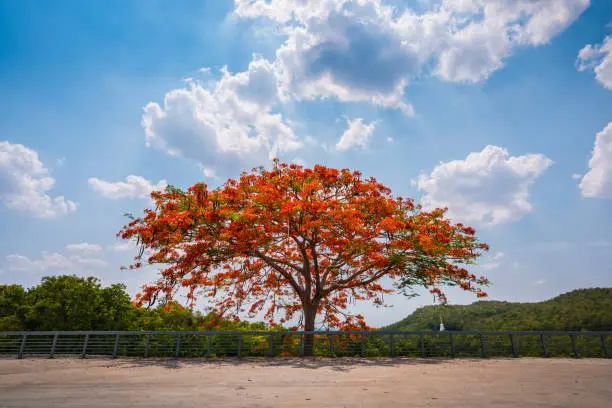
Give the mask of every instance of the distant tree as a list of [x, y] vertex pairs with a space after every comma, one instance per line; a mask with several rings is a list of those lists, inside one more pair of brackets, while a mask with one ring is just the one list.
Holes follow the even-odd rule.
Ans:
[[26, 292], [22, 286], [18, 285], [0, 285], [0, 331], [18, 331], [24, 329], [25, 315], [27, 311], [26, 298]]
[[173, 302], [170, 304], [161, 304], [154, 308], [150, 308], [140, 307], [133, 310], [129, 322], [129, 330], [188, 330], [193, 331], [205, 328], [206, 317], [198, 311], [193, 311]]
[[[216, 301], [217, 312], [222, 315], [246, 312], [253, 314], [263, 309], [269, 323], [285, 322], [301, 311], [300, 326], [309, 331], [314, 330], [317, 315], [328, 328], [366, 327], [362, 317], [350, 315], [348, 306], [352, 301], [369, 300], [382, 306], [384, 294], [394, 292], [381, 283], [384, 277], [402, 290], [423, 286], [442, 296], [441, 285], [456, 285], [479, 296], [487, 296], [481, 288], [488, 280], [470, 273], [460, 265], [472, 262], [488, 246], [478, 241], [472, 228], [445, 220], [443, 210], [424, 211], [411, 200], [392, 196], [390, 189], [373, 179], [363, 180], [360, 172], [316, 166], [311, 169], [275, 161], [273, 170], [254, 169], [252, 173], [243, 173], [238, 181], [230, 179], [221, 187], [210, 191], [205, 184], [197, 184], [185, 191], [170, 187], [164, 192], [153, 192], [156, 210], [146, 210], [143, 218], [133, 219], [118, 235], [125, 239], [136, 238], [149, 264], [161, 264], [165, 266], [158, 281], [146, 287], [137, 300], [141, 304], [154, 302], [160, 296], [169, 299], [181, 288], [186, 288], [192, 302], [199, 292]], [[312, 352], [312, 336], [305, 336], [304, 352], [307, 356]], [[130, 268], [142, 267], [140, 260]]]
[[43, 277], [41, 284], [33, 288], [27, 292], [28, 309], [26, 319], [26, 330], [114, 330], [124, 328], [127, 318], [133, 307], [124, 285], [116, 284], [103, 288], [98, 278], [92, 277], [84, 278], [75, 276], [66, 275], [62, 276]]

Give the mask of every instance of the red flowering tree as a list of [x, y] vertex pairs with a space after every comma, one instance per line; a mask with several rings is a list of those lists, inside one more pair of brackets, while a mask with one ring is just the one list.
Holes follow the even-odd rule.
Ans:
[[[342, 329], [366, 326], [361, 316], [351, 314], [348, 308], [350, 301], [370, 300], [382, 306], [385, 293], [422, 286], [443, 297], [442, 286], [456, 285], [481, 297], [486, 296], [481, 287], [487, 284], [486, 278], [472, 275], [462, 266], [470, 263], [489, 247], [477, 239], [472, 228], [445, 219], [443, 210], [424, 211], [411, 200], [392, 196], [390, 189], [373, 179], [363, 179], [360, 172], [345, 169], [339, 170], [318, 165], [311, 169], [275, 161], [272, 170], [254, 169], [251, 173], [243, 172], [238, 180], [229, 179], [222, 187], [211, 190], [201, 182], [184, 191], [169, 186], [165, 192], [153, 192], [156, 210], [146, 210], [142, 218], [134, 219], [117, 234], [124, 239], [137, 239], [141, 251], [130, 268], [140, 268], [143, 261], [164, 266], [158, 281], [145, 287], [137, 297], [137, 304], [152, 303], [161, 296], [170, 301], [182, 287], [191, 301], [202, 295], [214, 301], [219, 315], [265, 312], [265, 319], [273, 324], [285, 322], [300, 314], [298, 326], [313, 332], [317, 319], [329, 327]], [[305, 343], [305, 355], [312, 353], [312, 336]]]

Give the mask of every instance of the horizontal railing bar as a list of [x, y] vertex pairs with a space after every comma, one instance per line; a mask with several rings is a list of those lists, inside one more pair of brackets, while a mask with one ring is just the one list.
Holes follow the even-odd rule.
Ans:
[[[190, 335], [213, 335], [217, 336], [228, 335], [251, 335], [256, 336], [275, 335], [279, 336], [286, 335], [302, 335], [306, 334], [321, 335], [325, 336], [330, 335], [359, 335], [363, 334], [370, 335], [418, 335], [422, 334], [427, 335], [487, 335], [491, 336], [496, 335], [542, 335], [553, 336], [572, 335], [599, 336], [603, 335], [608, 336], [612, 336], [612, 331], [455, 331], [447, 330], [442, 332], [438, 331], [277, 331], [162, 331], [30, 331], [0, 332], [0, 336], [20, 336], [24, 335], [33, 336], [51, 336], [57, 334], [61, 336], [110, 335], [132, 336], [145, 335]], [[66, 337], [62, 341], [67, 342]]]

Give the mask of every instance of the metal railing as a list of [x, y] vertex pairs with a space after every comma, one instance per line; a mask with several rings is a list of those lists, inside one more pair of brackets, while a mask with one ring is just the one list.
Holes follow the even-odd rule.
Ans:
[[491, 357], [573, 357], [612, 358], [612, 332], [584, 332], [520, 331], [502, 332], [480, 331], [446, 331], [442, 332], [422, 331], [307, 332], [299, 331], [226, 332], [216, 331], [66, 331], [62, 332], [0, 332], [0, 356], [14, 356], [18, 358], [39, 356], [52, 358], [59, 355], [79, 356], [83, 358], [90, 356], [129, 357], [296, 357], [305, 355], [305, 343], [314, 356], [327, 357]]

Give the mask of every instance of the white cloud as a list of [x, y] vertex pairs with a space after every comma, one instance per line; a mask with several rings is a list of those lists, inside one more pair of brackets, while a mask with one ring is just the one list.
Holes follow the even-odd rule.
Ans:
[[398, 108], [408, 115], [413, 113], [412, 107], [404, 101], [404, 88], [420, 75], [433, 74], [447, 81], [474, 82], [483, 80], [503, 66], [505, 61], [518, 47], [544, 45], [571, 24], [589, 6], [590, 0], [444, 0], [433, 5], [422, 14], [409, 9], [387, 5], [381, 0], [235, 0], [235, 15], [244, 18], [264, 17], [279, 25], [286, 36], [286, 41], [277, 51], [274, 63], [283, 96], [298, 99], [309, 99], [333, 97], [341, 101], [367, 101], [386, 107]]
[[128, 198], [147, 198], [152, 191], [163, 190], [167, 185], [166, 181], [162, 180], [157, 184], [155, 185], [150, 181], [140, 176], [132, 175], [126, 176], [126, 181], [114, 182], [105, 181], [95, 177], [88, 180], [89, 184], [92, 188], [103, 196], [111, 199]]
[[503, 252], [499, 252], [494, 255], [494, 256], [490, 257], [490, 258], [488, 262], [481, 265], [482, 268], [488, 270], [494, 269], [498, 268], [501, 264], [501, 262], [505, 255]]
[[546, 283], [546, 280], [542, 279], [538, 280], [537, 280], [533, 282], [532, 283], [533, 286], [540, 286]]
[[384, 107], [398, 109], [408, 116], [413, 115], [414, 111], [411, 105], [403, 101], [404, 89], [411, 79], [418, 75], [421, 63], [419, 55], [408, 46], [403, 45], [404, 40], [387, 19], [383, 11], [377, 8], [359, 7], [352, 8], [339, 6], [339, 2], [322, 2], [327, 9], [321, 8], [311, 2], [307, 4], [312, 13], [304, 12], [297, 24], [290, 24], [286, 29], [289, 39], [277, 50], [275, 63], [283, 96], [301, 100], [332, 97], [344, 102], [369, 102]]
[[71, 244], [67, 245], [66, 248], [71, 251], [80, 251], [84, 253], [94, 253], [99, 252], [103, 249], [100, 245], [87, 243], [88, 242], [82, 242], [84, 243]]
[[607, 248], [612, 247], [612, 241], [605, 241], [601, 240], [603, 241], [594, 241], [588, 242], [585, 244], [587, 247], [594, 248]]
[[[594, 148], [589, 163], [590, 170], [583, 176], [579, 186], [584, 197], [599, 198], [612, 198], [612, 121], [603, 130], [597, 133]], [[593, 69], [597, 81], [601, 83], [607, 89], [612, 90], [612, 36], [607, 36], [601, 44], [594, 46], [590, 44], [580, 50], [576, 63], [578, 71], [583, 71]]]
[[584, 197], [612, 198], [612, 122], [609, 122], [603, 130], [596, 134], [596, 138], [594, 148], [589, 163], [590, 170], [583, 177], [579, 185]]
[[450, 13], [447, 24], [450, 31], [448, 37], [442, 40], [442, 45], [439, 54], [437, 74], [443, 79], [449, 81], [476, 82], [487, 79], [492, 73], [503, 67], [505, 61], [517, 48], [525, 46], [539, 46], [547, 43], [574, 22], [590, 4], [590, 0], [444, 0], [440, 12]]
[[[520, 47], [544, 45], [573, 22], [589, 6], [589, 0], [443, 0], [430, 2], [425, 12], [417, 12], [402, 5], [392, 6], [381, 0], [235, 0], [233, 17], [252, 20], [254, 28], [267, 24], [282, 43], [277, 49], [272, 62], [255, 54], [246, 71], [233, 74], [224, 68], [219, 81], [187, 79], [185, 87], [172, 90], [165, 94], [163, 103], [150, 102], [144, 108], [142, 120], [147, 145], [174, 156], [187, 158], [220, 175], [235, 172], [236, 168], [264, 165], [281, 153], [297, 150], [306, 144], [297, 138], [289, 122], [282, 114], [286, 102], [330, 98], [343, 102], [367, 102], [385, 108], [397, 109], [407, 116], [414, 115], [414, 109], [405, 99], [405, 89], [418, 78], [432, 74], [446, 81], [469, 82], [481, 81], [503, 66], [506, 60]], [[209, 68], [201, 71], [207, 77], [214, 77]]]
[[238, 163], [242, 167], [248, 165], [260, 165], [283, 152], [295, 150], [302, 146], [302, 142], [297, 139], [293, 131], [284, 120], [280, 113], [274, 113], [273, 108], [279, 100], [275, 73], [272, 64], [260, 57], [254, 57], [247, 71], [234, 74], [222, 69], [222, 78], [211, 89], [196, 81], [189, 81], [185, 88], [172, 90], [165, 95], [163, 107], [156, 103], [151, 102], [145, 106], [142, 121], [146, 136], [147, 145], [166, 152], [171, 155], [183, 157], [194, 160], [209, 169], [234, 169]]
[[339, 150], [347, 150], [353, 147], [357, 147], [366, 148], [369, 139], [373, 133], [377, 124], [376, 120], [365, 125], [362, 118], [357, 118], [355, 119], [347, 119], [347, 128], [335, 146]]
[[121, 252], [134, 251], [138, 248], [137, 247], [133, 242], [122, 242], [114, 244], [113, 244], [111, 248], [113, 252]]
[[302, 159], [298, 157], [297, 157], [293, 159], [292, 158], [291, 163], [304, 167], [307, 166], [307, 163]]
[[55, 185], [55, 180], [49, 175], [48, 170], [39, 159], [37, 152], [20, 144], [12, 144], [3, 140], [0, 144], [0, 199], [8, 208], [30, 214], [39, 218], [52, 218], [75, 211], [78, 205], [62, 196], [52, 197], [46, 193]]
[[66, 256], [58, 253], [48, 252], [44, 251], [40, 259], [36, 259], [32, 260], [25, 256], [17, 254], [11, 254], [6, 257], [8, 271], [33, 273], [70, 274], [78, 274], [91, 272], [94, 269], [106, 266], [106, 262], [100, 259], [84, 257], [77, 255]]
[[208, 168], [201, 165], [200, 164], [200, 168], [204, 176], [208, 178], [216, 178], [216, 174], [214, 170], [215, 169]]
[[424, 192], [421, 202], [425, 208], [448, 207], [450, 217], [463, 222], [476, 222], [488, 224], [489, 226], [518, 219], [533, 209], [529, 199], [529, 188], [541, 173], [554, 162], [540, 153], [509, 157], [507, 149], [489, 145], [480, 152], [470, 153], [465, 160], [457, 160], [439, 164], [429, 175], [423, 174], [418, 178], [417, 187]]
[[595, 73], [596, 80], [600, 82], [607, 89], [612, 90], [612, 36], [607, 36], [602, 43], [594, 46], [590, 44], [587, 45], [579, 51], [578, 58], [576, 62], [577, 69], [580, 71], [593, 70]]
[[542, 241], [529, 244], [529, 250], [544, 251], [549, 251], [553, 252], [558, 251], [566, 251], [576, 249], [583, 249], [587, 248], [594, 249], [606, 249], [612, 246], [612, 241], [598, 240], [594, 241]]

